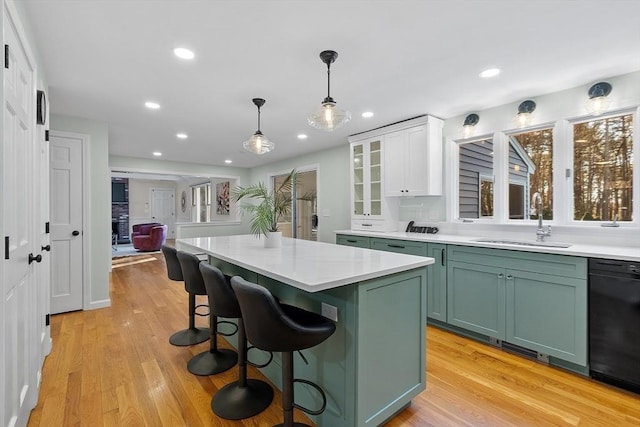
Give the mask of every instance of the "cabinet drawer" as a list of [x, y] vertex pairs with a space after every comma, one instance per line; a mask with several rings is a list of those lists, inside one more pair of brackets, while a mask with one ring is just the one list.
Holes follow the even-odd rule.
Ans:
[[382, 232], [389, 231], [389, 227], [384, 220], [374, 219], [367, 219], [357, 220], [353, 219], [351, 223], [351, 230]]
[[420, 256], [428, 256], [427, 243], [410, 241], [406, 241], [393, 239], [371, 238], [370, 244], [370, 248], [373, 249]]
[[370, 248], [370, 241], [369, 237], [358, 236], [344, 235], [336, 235], [336, 243], [340, 245], [352, 246], [356, 247], [365, 248]]
[[586, 258], [563, 255], [539, 253], [498, 249], [448, 245], [448, 259], [453, 261], [512, 269], [581, 279], [587, 279], [587, 262]]

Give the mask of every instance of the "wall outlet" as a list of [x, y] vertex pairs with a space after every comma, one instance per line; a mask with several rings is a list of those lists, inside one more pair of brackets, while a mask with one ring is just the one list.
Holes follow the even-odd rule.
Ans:
[[339, 321], [338, 320], [338, 311], [337, 307], [323, 302], [321, 304], [321, 315], [335, 322]]

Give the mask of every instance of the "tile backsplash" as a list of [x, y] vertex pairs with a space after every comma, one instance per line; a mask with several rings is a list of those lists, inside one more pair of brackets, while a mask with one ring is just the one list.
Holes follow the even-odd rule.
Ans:
[[444, 196], [420, 196], [418, 197], [404, 197], [400, 198], [399, 211], [399, 219], [402, 221], [408, 221], [410, 220], [428, 222], [437, 222], [445, 220], [445, 200]]

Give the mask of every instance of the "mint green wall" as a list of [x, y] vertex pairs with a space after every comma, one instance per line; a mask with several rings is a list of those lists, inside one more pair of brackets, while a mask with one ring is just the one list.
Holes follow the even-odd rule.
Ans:
[[110, 173], [108, 161], [108, 128], [106, 124], [90, 120], [73, 117], [51, 115], [51, 129], [89, 135], [89, 165], [85, 165], [88, 169], [90, 176], [89, 186], [91, 223], [89, 249], [89, 261], [90, 275], [88, 287], [88, 295], [84, 297], [85, 309], [103, 306], [109, 299], [109, 274], [111, 263], [111, 233], [109, 225], [111, 221], [111, 202]]
[[267, 181], [269, 174], [287, 172], [294, 168], [299, 168], [308, 166], [317, 165], [318, 199], [318, 213], [319, 217], [318, 236], [318, 241], [335, 243], [335, 230], [350, 229], [350, 217], [349, 213], [350, 199], [349, 154], [349, 145], [346, 140], [344, 145], [337, 147], [258, 167], [251, 169], [251, 182]]

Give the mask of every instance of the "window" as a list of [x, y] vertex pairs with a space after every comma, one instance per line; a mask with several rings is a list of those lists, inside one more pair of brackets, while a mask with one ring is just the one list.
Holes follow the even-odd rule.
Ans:
[[[541, 214], [545, 220], [553, 219], [553, 128], [525, 132], [509, 136], [509, 219], [537, 219]], [[538, 199], [536, 193], [541, 196], [542, 206], [542, 213], [537, 205], [533, 202], [533, 198]]]
[[192, 213], [194, 222], [207, 222], [211, 221], [211, 185], [210, 182], [199, 184], [192, 186]]
[[494, 213], [493, 168], [493, 139], [484, 139], [477, 141], [460, 144], [458, 156], [459, 166], [459, 198], [458, 209], [460, 218], [483, 218], [492, 217]]
[[483, 176], [481, 173], [480, 178], [480, 217], [483, 218], [489, 217], [493, 217], [494, 213], [494, 204], [493, 200], [494, 194], [494, 185], [492, 176]]
[[633, 169], [633, 115], [625, 115], [596, 119], [572, 125], [574, 142], [573, 151], [574, 175], [573, 184], [574, 209], [573, 220], [582, 221], [632, 221]]

